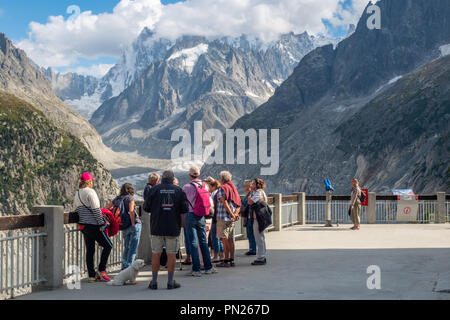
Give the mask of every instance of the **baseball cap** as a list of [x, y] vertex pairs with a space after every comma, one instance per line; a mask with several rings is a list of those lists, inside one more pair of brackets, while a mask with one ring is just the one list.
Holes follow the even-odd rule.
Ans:
[[95, 180], [95, 179], [90, 173], [84, 172], [86, 173], [83, 173], [80, 179], [80, 181], [86, 181]]

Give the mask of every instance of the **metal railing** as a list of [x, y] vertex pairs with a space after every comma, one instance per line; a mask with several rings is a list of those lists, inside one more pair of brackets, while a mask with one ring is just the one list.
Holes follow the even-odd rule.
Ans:
[[446, 222], [449, 223], [450, 221], [450, 201], [446, 201], [446, 218], [447, 216]]
[[281, 223], [282, 227], [288, 227], [293, 225], [299, 222], [298, 219], [298, 202], [294, 201], [289, 201], [287, 202], [283, 202], [282, 204]]
[[[76, 224], [69, 224], [64, 226], [65, 240], [65, 257], [64, 262], [65, 278], [69, 277], [79, 270], [82, 276], [87, 275], [86, 256], [86, 249], [83, 235]], [[124, 245], [123, 235], [120, 231], [116, 236], [110, 238], [114, 246], [114, 250], [112, 250], [108, 260], [107, 271], [110, 272], [120, 269], [122, 265], [122, 256]], [[99, 265], [101, 254], [101, 247], [97, 246], [94, 257], [94, 265]]]
[[31, 230], [20, 230], [18, 231], [10, 231], [0, 235], [0, 296], [9, 297], [13, 297], [17, 294], [21, 294], [30, 291], [31, 286], [45, 280], [40, 278], [39, 252], [40, 248], [40, 243], [42, 239], [46, 234], [42, 232]]

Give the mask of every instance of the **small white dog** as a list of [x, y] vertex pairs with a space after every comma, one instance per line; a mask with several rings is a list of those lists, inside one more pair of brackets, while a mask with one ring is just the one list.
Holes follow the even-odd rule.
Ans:
[[136, 259], [131, 266], [126, 269], [122, 270], [112, 281], [108, 283], [109, 285], [118, 286], [123, 286], [127, 281], [131, 284], [135, 284], [136, 282], [136, 278], [139, 272], [145, 265], [144, 261], [140, 259]]

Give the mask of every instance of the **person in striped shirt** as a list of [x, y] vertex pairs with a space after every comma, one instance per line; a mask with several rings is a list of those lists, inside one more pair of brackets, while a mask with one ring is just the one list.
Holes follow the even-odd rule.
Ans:
[[[80, 179], [79, 188], [74, 198], [74, 204], [79, 217], [78, 225], [84, 237], [86, 248], [86, 262], [90, 283], [96, 282], [98, 281], [107, 282], [111, 281], [106, 272], [106, 267], [108, 259], [112, 249], [109, 241], [108, 241], [104, 232], [106, 226], [101, 212], [99, 199], [96, 192], [93, 188], [93, 181], [96, 179], [89, 173], [83, 173]], [[103, 247], [100, 262], [98, 268], [98, 272], [95, 271], [94, 265], [95, 245], [97, 243]]]

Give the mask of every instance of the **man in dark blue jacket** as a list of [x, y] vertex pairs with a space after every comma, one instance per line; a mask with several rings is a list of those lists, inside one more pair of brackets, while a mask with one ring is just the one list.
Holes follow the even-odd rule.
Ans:
[[161, 184], [153, 187], [145, 199], [144, 210], [151, 214], [150, 220], [152, 245], [152, 280], [149, 286], [150, 289], [155, 290], [158, 288], [157, 280], [160, 267], [160, 258], [163, 251], [164, 245], [167, 253], [168, 280], [167, 289], [178, 289], [181, 285], [174, 280], [176, 258], [179, 248], [179, 240], [182, 224], [183, 215], [189, 211], [186, 195], [180, 187], [174, 185], [174, 172], [169, 170], [163, 173]]

